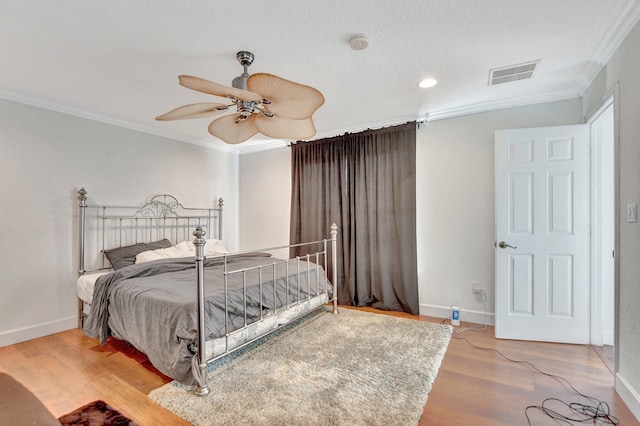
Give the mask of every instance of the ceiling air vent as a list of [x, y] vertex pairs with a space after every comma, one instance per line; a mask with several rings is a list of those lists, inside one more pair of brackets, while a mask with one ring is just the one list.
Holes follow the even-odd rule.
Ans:
[[540, 60], [529, 62], [490, 70], [489, 82], [489, 86], [525, 79], [530, 79], [533, 75], [534, 71]]

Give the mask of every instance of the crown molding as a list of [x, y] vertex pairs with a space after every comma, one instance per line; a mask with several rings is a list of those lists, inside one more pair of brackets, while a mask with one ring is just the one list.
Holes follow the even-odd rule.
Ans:
[[56, 112], [111, 125], [152, 135], [192, 144], [228, 153], [237, 153], [238, 149], [234, 147], [229, 147], [218, 144], [217, 141], [207, 140], [196, 138], [181, 134], [161, 131], [153, 128], [91, 112], [82, 110], [62, 104], [49, 101], [45, 99], [26, 95], [4, 89], [0, 89], [0, 98], [11, 101]]
[[[160, 131], [156, 129], [90, 112], [80, 110], [64, 105], [52, 102], [39, 98], [27, 96], [10, 91], [0, 89], [0, 98], [74, 116], [178, 141], [188, 143], [223, 152], [242, 155], [280, 148], [288, 146], [293, 141], [279, 139], [275, 140], [257, 141], [250, 143], [230, 146], [218, 144], [209, 140], [204, 140], [187, 136], [182, 134]], [[415, 120], [420, 122], [446, 119], [466, 115], [514, 107], [564, 100], [581, 96], [572, 90], [558, 91], [467, 105], [412, 115], [400, 116], [392, 119], [318, 133], [312, 140], [334, 137], [346, 133], [355, 133], [374, 128], [379, 128], [396, 125]]]
[[254, 153], [287, 147], [293, 142], [288, 140], [276, 139], [278, 140], [264, 140], [252, 142], [241, 144], [238, 147], [238, 153], [242, 155]]
[[559, 101], [575, 98], [580, 96], [575, 90], [569, 89], [563, 89], [557, 91], [541, 93], [491, 101], [484, 102], [445, 109], [437, 110], [424, 114], [427, 122], [457, 117], [465, 115], [480, 113], [509, 108]]
[[582, 72], [583, 76], [582, 83], [578, 89], [581, 97], [593, 82], [603, 68], [609, 61], [613, 55], [640, 19], [640, 0], [628, 0], [624, 7], [620, 12], [609, 29], [606, 33], [589, 61], [584, 66]]
[[[312, 140], [334, 137], [346, 133], [355, 133], [373, 129], [397, 125], [412, 121], [416, 121], [421, 123], [453, 118], [461, 116], [510, 108], [567, 100], [579, 97], [575, 90], [570, 89], [523, 96], [493, 101], [484, 102], [445, 109], [430, 111], [432, 112], [397, 117], [393, 119], [370, 123], [363, 125], [318, 133]], [[294, 141], [277, 140], [275, 141], [257, 142], [244, 146], [239, 146], [239, 154], [241, 155], [285, 147]]]

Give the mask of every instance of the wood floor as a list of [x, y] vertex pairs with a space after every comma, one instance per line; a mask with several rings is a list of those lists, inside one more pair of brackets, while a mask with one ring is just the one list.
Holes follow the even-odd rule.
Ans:
[[[543, 371], [565, 377], [581, 392], [607, 402], [613, 415], [617, 417], [622, 425], [640, 425], [613, 389], [613, 377], [600, 358], [589, 346], [496, 340], [493, 336], [493, 327], [454, 333], [425, 408], [419, 425], [526, 425], [525, 408], [542, 404], [543, 399], [553, 397], [568, 402], [587, 402], [569, 389], [567, 385], [558, 380], [533, 371], [529, 366], [509, 362], [494, 352], [476, 349], [460, 338], [465, 338], [475, 345], [499, 350], [511, 358], [530, 361]], [[72, 330], [6, 347], [0, 348], [0, 370], [8, 373], [28, 387], [47, 407], [57, 417], [93, 400], [102, 399], [142, 425], [184, 425], [188, 424], [151, 401], [147, 396], [148, 392], [169, 381], [152, 367], [144, 356], [122, 342], [110, 342], [102, 348], [96, 340], [85, 337], [79, 330]], [[528, 410], [532, 425], [558, 425], [536, 410]], [[394, 314], [421, 320], [439, 322], [438, 318], [420, 317], [405, 314]]]

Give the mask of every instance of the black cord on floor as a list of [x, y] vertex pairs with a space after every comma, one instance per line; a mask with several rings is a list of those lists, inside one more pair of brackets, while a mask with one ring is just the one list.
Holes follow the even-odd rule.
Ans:
[[[575, 422], [580, 423], [591, 423], [595, 424], [599, 422], [606, 424], [619, 425], [619, 420], [610, 413], [610, 407], [606, 402], [579, 392], [566, 378], [548, 373], [541, 370], [529, 361], [515, 360], [508, 357], [501, 352], [495, 349], [481, 347], [474, 344], [464, 337], [458, 337], [452, 331], [450, 336], [456, 339], [463, 340], [473, 347], [480, 350], [494, 352], [506, 360], [511, 362], [524, 364], [541, 374], [565, 382], [575, 393], [593, 403], [594, 405], [583, 404], [574, 402], [568, 403], [556, 398], [548, 398], [543, 401], [541, 405], [533, 405], [525, 408], [525, 416], [530, 426], [531, 422], [528, 413], [529, 410], [534, 409], [542, 411], [543, 413], [559, 422], [571, 425]], [[565, 415], [549, 407], [549, 402], [554, 402], [567, 409], [571, 412], [571, 415]], [[441, 322], [443, 326], [449, 318], [444, 318]]]
[[[604, 401], [600, 401], [595, 398], [583, 395], [578, 392], [578, 394], [597, 404], [595, 406], [578, 403], [568, 403], [556, 398], [548, 398], [544, 400], [540, 406], [528, 406], [525, 410], [525, 415], [530, 426], [532, 424], [528, 415], [528, 409], [536, 409], [541, 411], [549, 417], [561, 422], [571, 425], [575, 422], [580, 423], [592, 423], [601, 422], [605, 424], [619, 425], [618, 419], [610, 414], [610, 409], [608, 404]], [[549, 402], [556, 402], [562, 407], [571, 412], [571, 416], [565, 415], [547, 406]]]

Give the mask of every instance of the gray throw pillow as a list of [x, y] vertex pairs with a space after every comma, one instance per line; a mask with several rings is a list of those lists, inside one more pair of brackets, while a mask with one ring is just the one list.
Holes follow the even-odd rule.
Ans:
[[139, 243], [107, 250], [103, 251], [114, 269], [117, 270], [134, 264], [136, 255], [144, 251], [171, 247], [172, 243], [167, 239], [162, 240], [149, 243]]

